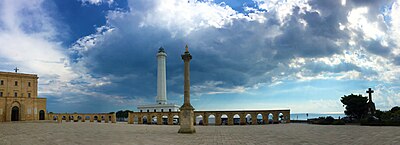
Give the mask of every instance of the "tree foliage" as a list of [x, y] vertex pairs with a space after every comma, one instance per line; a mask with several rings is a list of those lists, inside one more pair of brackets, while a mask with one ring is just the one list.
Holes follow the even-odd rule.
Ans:
[[398, 106], [393, 107], [390, 111], [391, 113], [395, 113], [399, 111], [400, 111], [400, 107]]
[[347, 96], [341, 97], [341, 101], [345, 107], [345, 113], [346, 115], [354, 118], [359, 119], [366, 117], [368, 112], [368, 103], [367, 105], [368, 98], [361, 95], [356, 95], [352, 94]]
[[383, 111], [377, 110], [375, 116], [377, 118], [371, 117], [370, 117], [361, 122], [362, 125], [376, 125], [383, 126], [381, 125], [388, 126], [400, 126], [400, 107], [396, 106], [397, 107], [393, 107], [391, 110], [387, 111]]
[[400, 122], [400, 107], [396, 106], [397, 107], [393, 107], [390, 111], [378, 111], [381, 112], [379, 115], [377, 115], [378, 118], [383, 121], [391, 121]]
[[130, 110], [124, 110], [126, 111], [121, 110], [116, 112], [116, 117], [119, 118], [128, 118], [128, 113], [130, 112], [134, 112]]

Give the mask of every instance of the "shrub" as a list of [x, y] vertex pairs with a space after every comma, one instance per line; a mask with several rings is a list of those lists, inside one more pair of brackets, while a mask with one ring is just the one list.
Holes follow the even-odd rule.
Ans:
[[345, 122], [342, 120], [336, 120], [332, 122], [332, 125], [345, 125]]
[[309, 121], [313, 124], [328, 125], [343, 125], [346, 123], [342, 120], [335, 120], [333, 117], [329, 116], [327, 117], [320, 117], [317, 119], [309, 119]]
[[324, 122], [327, 124], [331, 124], [336, 120], [331, 116], [329, 116], [325, 118]]

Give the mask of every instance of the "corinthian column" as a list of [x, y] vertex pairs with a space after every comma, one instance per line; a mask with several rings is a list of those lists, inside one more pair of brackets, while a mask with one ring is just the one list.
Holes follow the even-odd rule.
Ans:
[[184, 54], [182, 55], [181, 56], [184, 62], [184, 104], [181, 106], [180, 111], [180, 131], [179, 129], [178, 133], [194, 133], [196, 132], [194, 126], [193, 121], [194, 123], [194, 109], [190, 103], [190, 61], [192, 58], [188, 50], [188, 46], [186, 44], [186, 50]]

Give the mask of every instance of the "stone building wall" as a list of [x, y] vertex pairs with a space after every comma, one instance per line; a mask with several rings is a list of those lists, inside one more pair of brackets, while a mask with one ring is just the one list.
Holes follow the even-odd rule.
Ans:
[[[38, 79], [37, 75], [31, 74], [27, 74], [4, 72], [0, 72], [0, 122], [6, 122], [14, 120], [12, 115], [17, 113], [17, 121], [45, 120], [49, 118], [47, 116], [46, 103], [46, 98], [38, 98]], [[14, 114], [13, 112], [13, 108], [18, 108], [14, 110]]]

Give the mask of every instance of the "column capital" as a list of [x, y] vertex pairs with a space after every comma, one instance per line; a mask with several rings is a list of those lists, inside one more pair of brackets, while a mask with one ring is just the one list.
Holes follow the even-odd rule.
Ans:
[[185, 61], [190, 61], [192, 58], [191, 54], [189, 52], [185, 52], [185, 53], [181, 55], [182, 59]]

